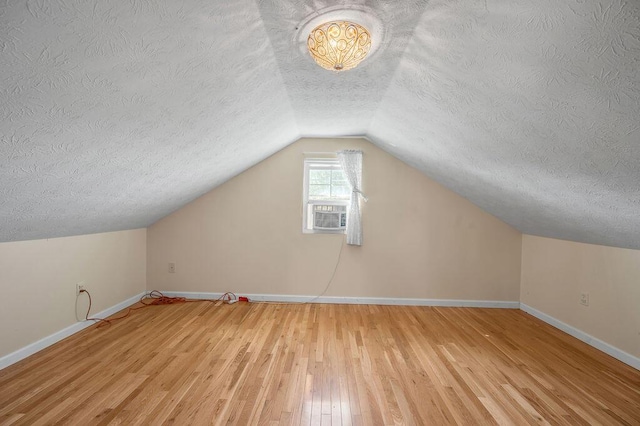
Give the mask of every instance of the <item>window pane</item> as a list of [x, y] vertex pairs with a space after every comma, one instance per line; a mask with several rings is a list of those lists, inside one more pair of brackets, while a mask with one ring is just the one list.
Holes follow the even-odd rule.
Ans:
[[309, 170], [309, 185], [315, 185], [320, 184], [329, 185], [331, 182], [331, 170]]
[[322, 199], [330, 197], [330, 189], [331, 189], [330, 185], [319, 185], [309, 184], [309, 199]]
[[348, 199], [350, 198], [351, 192], [350, 187], [346, 185], [338, 185], [340, 186], [333, 185], [331, 188], [333, 198]]
[[343, 171], [341, 170], [334, 170], [333, 169], [331, 179], [332, 177], [332, 183], [335, 185], [347, 185], [347, 182], [346, 177]]

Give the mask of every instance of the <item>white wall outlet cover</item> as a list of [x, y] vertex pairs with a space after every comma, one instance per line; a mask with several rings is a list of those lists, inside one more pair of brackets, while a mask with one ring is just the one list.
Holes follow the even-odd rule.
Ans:
[[589, 293], [581, 293], [580, 298], [580, 303], [585, 306], [588, 306], [589, 304]]

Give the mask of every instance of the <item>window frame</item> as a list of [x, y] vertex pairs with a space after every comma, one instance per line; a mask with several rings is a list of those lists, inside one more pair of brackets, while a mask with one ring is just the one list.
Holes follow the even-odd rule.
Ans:
[[346, 206], [346, 211], [348, 211], [350, 202], [350, 198], [342, 200], [329, 198], [318, 200], [309, 200], [310, 171], [314, 169], [314, 166], [320, 164], [329, 165], [331, 170], [337, 169], [342, 171], [342, 168], [337, 157], [327, 157], [321, 158], [309, 157], [304, 159], [304, 166], [302, 212], [303, 219], [302, 222], [302, 230], [304, 234], [345, 234], [347, 229], [339, 230], [325, 230], [308, 228], [313, 213], [309, 214], [309, 206], [318, 204], [325, 205], [331, 205]]

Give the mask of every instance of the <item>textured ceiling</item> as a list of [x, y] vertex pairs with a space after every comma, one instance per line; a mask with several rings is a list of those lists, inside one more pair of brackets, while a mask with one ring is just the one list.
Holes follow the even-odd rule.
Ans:
[[525, 233], [623, 247], [640, 248], [640, 2], [601, 1], [519, 0], [481, 2], [438, 0], [430, 2], [422, 16], [393, 79], [368, 130], [370, 138], [385, 149]]
[[144, 227], [296, 140], [300, 132], [256, 3], [252, 1], [64, 1], [16, 1], [0, 6], [0, 167], [0, 241], [28, 239]]
[[[636, 1], [555, 0], [365, 1], [356, 2], [275, 0], [97, 1], [0, 1], [0, 242], [134, 228], [148, 225], [303, 136], [366, 135], [371, 141], [525, 233], [640, 249], [640, 3]], [[345, 6], [371, 11], [383, 24], [385, 38], [379, 50], [358, 68], [338, 75], [321, 69], [300, 49], [296, 27], [315, 12]]]

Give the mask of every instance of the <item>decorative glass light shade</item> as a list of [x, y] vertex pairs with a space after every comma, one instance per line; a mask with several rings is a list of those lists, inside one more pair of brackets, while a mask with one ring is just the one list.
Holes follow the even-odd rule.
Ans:
[[336, 21], [321, 24], [310, 32], [307, 42], [307, 46], [311, 55], [318, 65], [326, 69], [336, 71], [343, 71], [351, 69], [357, 66], [367, 55], [371, 47], [371, 39], [368, 30], [360, 25], [349, 21]]

